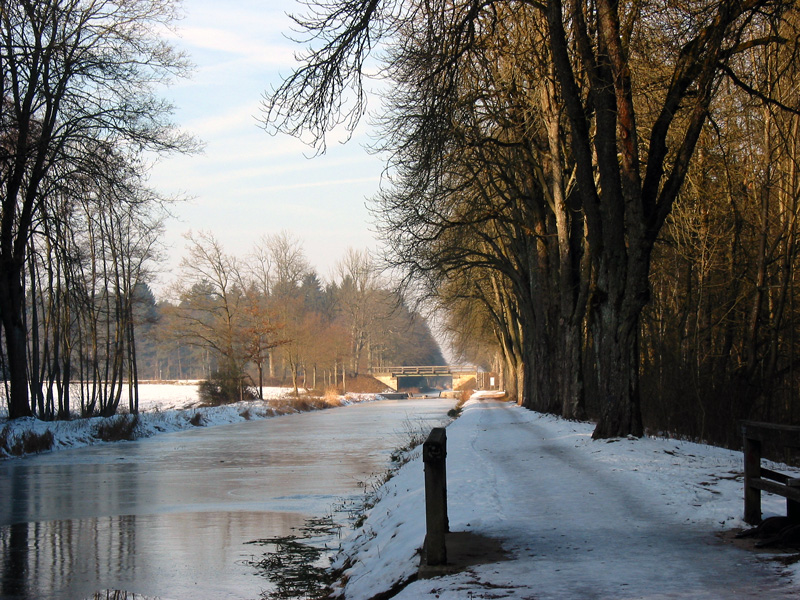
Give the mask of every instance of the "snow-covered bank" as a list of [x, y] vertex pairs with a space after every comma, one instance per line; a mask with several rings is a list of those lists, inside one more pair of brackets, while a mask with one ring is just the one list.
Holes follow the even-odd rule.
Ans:
[[[427, 598], [458, 599], [474, 597], [558, 599], [584, 598], [790, 598], [800, 594], [800, 573], [796, 566], [783, 567], [767, 554], [756, 554], [722, 541], [720, 533], [745, 526], [742, 519], [742, 453], [670, 439], [592, 441], [592, 424], [570, 422], [528, 411], [501, 401], [472, 401], [466, 405], [462, 416], [448, 427], [448, 493], [451, 530], [472, 532], [501, 542], [508, 559], [470, 567], [459, 574], [412, 582], [395, 597], [409, 599]], [[344, 569], [345, 579], [336, 592], [351, 600], [364, 600], [415, 579], [419, 562], [418, 550], [424, 539], [423, 467], [419, 451], [381, 491], [381, 499], [369, 512], [364, 526], [345, 541], [335, 566]], [[784, 498], [764, 496], [764, 516], [785, 513]], [[780, 466], [783, 471], [798, 473], [796, 469]]]
[[[135, 430], [135, 438], [149, 437], [161, 433], [180, 431], [198, 426], [212, 426], [240, 422], [246, 420], [268, 418], [297, 411], [293, 406], [293, 389], [281, 387], [264, 387], [264, 399], [240, 402], [218, 406], [203, 406], [198, 398], [197, 382], [183, 382], [175, 384], [140, 384], [139, 415]], [[0, 413], [0, 436], [4, 436], [6, 444], [0, 443], [0, 459], [10, 457], [3, 445], [10, 447], [27, 434], [42, 435], [49, 431], [53, 436], [53, 451], [102, 443], [98, 436], [98, 428], [109, 423], [109, 418], [77, 418], [70, 421], [43, 421], [33, 418], [26, 418], [9, 421], [4, 406]], [[374, 400], [377, 394], [357, 394], [349, 393], [336, 399], [336, 406]], [[120, 416], [110, 418], [115, 420]]]

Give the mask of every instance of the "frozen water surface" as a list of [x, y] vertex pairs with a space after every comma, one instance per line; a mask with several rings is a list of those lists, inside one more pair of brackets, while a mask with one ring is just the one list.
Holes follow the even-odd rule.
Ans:
[[261, 551], [246, 541], [288, 534], [308, 518], [325, 514], [339, 498], [358, 494], [359, 483], [386, 468], [390, 451], [402, 442], [399, 433], [409, 419], [437, 426], [452, 406], [453, 400], [417, 399], [357, 404], [337, 409], [181, 432], [133, 442], [90, 447], [0, 462], [0, 597], [9, 600], [73, 600], [90, 597], [99, 590], [119, 589], [147, 596], [178, 600], [255, 599], [269, 584], [246, 562]]

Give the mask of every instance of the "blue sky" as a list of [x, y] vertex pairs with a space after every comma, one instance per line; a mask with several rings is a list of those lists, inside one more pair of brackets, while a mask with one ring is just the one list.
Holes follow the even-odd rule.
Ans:
[[294, 53], [303, 49], [286, 38], [293, 24], [284, 12], [303, 9], [293, 2], [274, 0], [238, 0], [234, 3], [215, 0], [184, 0], [185, 19], [178, 23], [177, 35], [171, 37], [172, 44], [188, 53], [196, 68], [191, 79], [177, 81], [161, 94], [175, 105], [174, 122], [206, 144], [200, 155], [170, 157], [159, 162], [153, 169], [150, 183], [165, 195], [182, 194], [191, 198], [172, 207], [175, 218], [168, 220], [165, 238], [169, 257], [155, 290], [173, 279], [186, 243], [182, 236], [187, 231], [211, 230], [229, 252], [243, 258], [262, 235], [286, 230], [302, 241], [308, 260], [323, 278], [327, 278], [334, 264], [343, 257], [347, 247], [376, 249], [373, 221], [366, 207], [367, 199], [378, 190], [382, 163], [363, 148], [369, 141], [367, 122], [346, 145], [331, 141], [326, 154], [312, 158], [314, 150], [286, 135], [271, 136], [257, 125], [263, 93], [293, 69]]

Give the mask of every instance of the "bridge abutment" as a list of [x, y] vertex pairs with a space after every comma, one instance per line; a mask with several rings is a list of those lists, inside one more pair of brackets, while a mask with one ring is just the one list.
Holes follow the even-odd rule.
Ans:
[[485, 374], [470, 366], [397, 366], [397, 367], [370, 368], [370, 374], [388, 387], [396, 391], [423, 390], [456, 390], [468, 385], [472, 381], [472, 386], [477, 388], [480, 381], [487, 378], [480, 376]]

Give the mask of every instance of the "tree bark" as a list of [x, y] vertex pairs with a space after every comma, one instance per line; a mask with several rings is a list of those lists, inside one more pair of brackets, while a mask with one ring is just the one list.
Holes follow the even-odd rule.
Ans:
[[26, 331], [23, 321], [25, 307], [24, 298], [24, 291], [21, 279], [22, 264], [12, 260], [5, 260], [0, 267], [0, 318], [2, 322], [6, 345], [6, 354], [10, 395], [8, 401], [9, 419], [33, 416], [28, 399], [28, 375], [26, 355]]
[[639, 357], [638, 346], [639, 324], [639, 312], [631, 312], [624, 314], [614, 306], [614, 303], [607, 302], [597, 307], [593, 322], [593, 336], [596, 372], [601, 406], [601, 413], [592, 438], [599, 439], [632, 435], [638, 437], [643, 434], [639, 389]]

